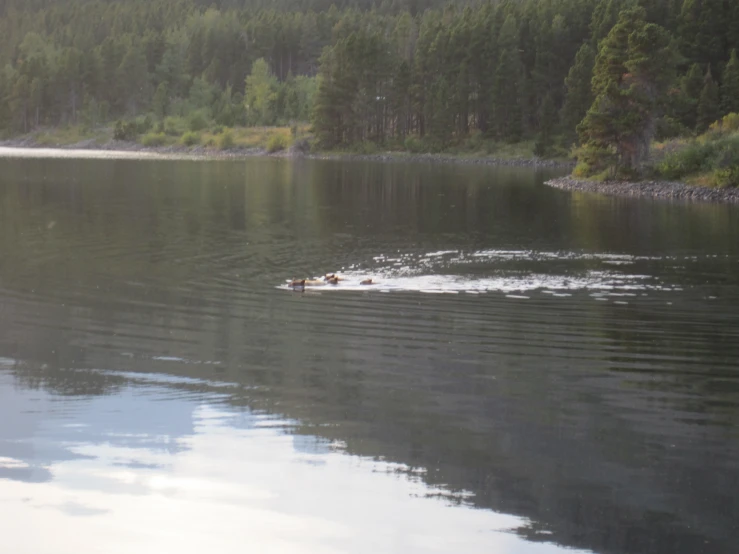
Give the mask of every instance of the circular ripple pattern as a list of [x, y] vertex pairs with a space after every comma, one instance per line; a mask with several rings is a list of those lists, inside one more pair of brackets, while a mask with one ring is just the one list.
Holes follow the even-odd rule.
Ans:
[[[12, 373], [18, 387], [42, 387], [59, 395], [96, 398], [115, 395], [127, 385], [146, 395], [148, 375], [157, 375], [157, 387], [172, 386], [172, 400], [217, 394], [218, 402], [281, 417], [288, 433], [309, 432], [344, 445], [347, 452], [399, 464], [468, 504], [528, 518], [532, 527], [515, 530], [522, 536], [600, 552], [691, 553], [722, 552], [736, 544], [739, 510], [734, 495], [739, 479], [739, 220], [735, 206], [687, 206], [563, 193], [541, 185], [551, 175], [526, 169], [266, 160], [205, 162], [140, 160], [0, 159], [0, 371]], [[309, 287], [303, 294], [286, 290], [286, 280], [338, 271], [348, 278], [339, 287]], [[365, 275], [378, 279], [375, 286], [357, 284]]]

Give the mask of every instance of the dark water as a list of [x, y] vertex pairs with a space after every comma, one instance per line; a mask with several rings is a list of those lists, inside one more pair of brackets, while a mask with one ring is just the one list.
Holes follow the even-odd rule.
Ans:
[[[563, 193], [540, 184], [547, 175], [527, 169], [270, 160], [204, 162], [179, 160], [0, 158], [0, 512], [3, 552], [24, 553], [257, 552], [561, 552], [680, 554], [737, 552], [739, 532], [739, 208], [728, 206], [674, 204]], [[337, 270], [350, 277], [349, 285], [297, 293], [279, 289], [286, 279]], [[367, 288], [349, 286], [364, 274], [381, 284]]]

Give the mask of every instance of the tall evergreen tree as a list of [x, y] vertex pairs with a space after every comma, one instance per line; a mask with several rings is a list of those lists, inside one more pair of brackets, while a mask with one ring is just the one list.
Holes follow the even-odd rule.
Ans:
[[545, 157], [550, 154], [553, 144], [553, 136], [557, 121], [557, 114], [554, 102], [551, 95], [547, 95], [543, 101], [539, 111], [539, 130], [534, 149], [535, 156]]
[[568, 141], [573, 141], [576, 137], [576, 127], [586, 115], [588, 107], [592, 105], [593, 97], [591, 83], [595, 58], [595, 52], [588, 43], [584, 43], [576, 54], [575, 61], [565, 80], [567, 90], [564, 104], [561, 115], [562, 127]]
[[664, 29], [654, 24], [646, 24], [644, 8], [632, 8], [621, 12], [617, 23], [602, 42], [596, 60], [592, 83], [595, 99], [585, 118], [578, 128], [583, 145], [579, 156], [580, 160], [579, 173], [584, 175], [600, 173], [607, 169], [611, 174], [630, 175], [639, 172], [648, 152], [649, 145], [654, 132], [657, 103], [669, 80], [673, 63], [669, 35]]
[[732, 50], [730, 60], [724, 71], [722, 83], [720, 91], [721, 93], [721, 110], [722, 114], [735, 113], [739, 113], [739, 60], [736, 49]]
[[696, 131], [701, 133], [707, 130], [711, 124], [718, 120], [720, 113], [720, 103], [719, 88], [712, 76], [710, 66], [705, 77], [704, 86], [701, 93], [698, 105]]

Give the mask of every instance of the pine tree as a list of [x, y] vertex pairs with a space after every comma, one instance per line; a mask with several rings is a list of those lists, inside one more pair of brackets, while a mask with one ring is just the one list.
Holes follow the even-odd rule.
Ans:
[[719, 90], [718, 86], [712, 77], [710, 66], [705, 78], [705, 83], [701, 93], [698, 106], [696, 131], [700, 133], [705, 132], [711, 124], [718, 120], [720, 113], [720, 103]]
[[694, 63], [683, 77], [679, 81], [679, 88], [674, 97], [670, 106], [670, 114], [687, 129], [694, 130], [698, 117], [698, 104], [704, 84], [704, 74], [699, 64]]
[[585, 116], [589, 107], [593, 101], [591, 83], [596, 54], [589, 44], [584, 43], [578, 51], [573, 65], [570, 69], [565, 82], [567, 90], [564, 104], [561, 115], [563, 129], [568, 141], [576, 139], [576, 128]]
[[577, 172], [582, 175], [601, 173], [605, 170], [612, 174], [631, 175], [639, 172], [646, 157], [654, 131], [658, 100], [669, 82], [674, 59], [668, 33], [662, 28], [654, 24], [646, 24], [644, 8], [632, 8], [621, 12], [617, 23], [602, 42], [596, 59], [593, 81], [593, 92], [596, 97], [585, 118], [578, 128], [583, 146], [579, 153], [580, 164]]
[[720, 91], [721, 93], [721, 111], [723, 116], [729, 113], [739, 113], [739, 59], [735, 48], [731, 53], [731, 58], [724, 71], [723, 80]]
[[550, 154], [553, 143], [553, 135], [556, 125], [557, 114], [554, 102], [551, 95], [546, 95], [539, 110], [539, 131], [534, 149], [534, 155], [541, 157], [545, 157]]
[[161, 121], [167, 114], [169, 107], [170, 100], [168, 86], [166, 82], [160, 83], [155, 92], [152, 102], [152, 108], [154, 112]]

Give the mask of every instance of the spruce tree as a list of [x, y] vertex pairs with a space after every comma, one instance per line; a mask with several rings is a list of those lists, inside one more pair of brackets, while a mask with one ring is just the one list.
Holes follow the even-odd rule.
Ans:
[[721, 111], [723, 116], [729, 113], [739, 113], [739, 59], [735, 48], [731, 53], [731, 58], [724, 71], [723, 80], [720, 91], [721, 93]]
[[584, 43], [578, 51], [573, 65], [570, 69], [565, 81], [567, 90], [561, 116], [562, 126], [566, 139], [570, 142], [576, 139], [576, 128], [585, 116], [589, 107], [593, 101], [591, 83], [595, 58], [595, 52], [588, 43]]
[[629, 176], [639, 173], [647, 154], [654, 131], [657, 104], [668, 83], [674, 63], [669, 34], [662, 28], [654, 24], [646, 24], [644, 8], [632, 8], [621, 12], [617, 23], [602, 42], [596, 60], [592, 83], [595, 99], [585, 118], [578, 128], [583, 146], [579, 153], [579, 175], [591, 175], [605, 172]]
[[700, 96], [698, 107], [696, 131], [700, 133], [705, 132], [709, 127], [713, 123], [719, 118], [720, 112], [720, 103], [719, 90], [718, 86], [712, 77], [710, 66], [705, 78], [705, 83]]
[[544, 99], [539, 110], [539, 130], [534, 148], [534, 155], [541, 157], [547, 157], [551, 152], [553, 141], [553, 135], [556, 124], [557, 114], [554, 102], [551, 95], [548, 94]]

